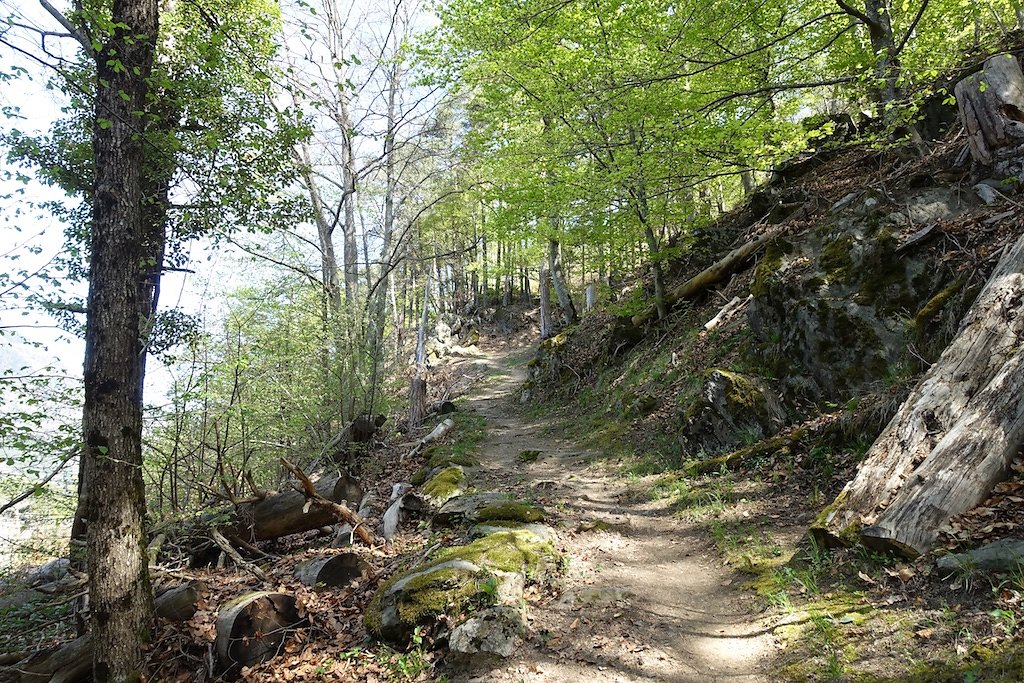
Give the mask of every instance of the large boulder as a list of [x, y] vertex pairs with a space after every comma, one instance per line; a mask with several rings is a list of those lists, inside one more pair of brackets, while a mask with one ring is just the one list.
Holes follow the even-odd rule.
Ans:
[[526, 579], [540, 580], [557, 565], [557, 553], [551, 544], [539, 541], [531, 534], [511, 530], [487, 535], [467, 545], [448, 548], [441, 551], [431, 560], [408, 571], [394, 576], [379, 588], [364, 615], [364, 622], [369, 632], [376, 637], [396, 643], [405, 643], [417, 626], [432, 625], [443, 615], [450, 621], [456, 621], [472, 606], [483, 606], [498, 602], [515, 603], [521, 598]]
[[439, 471], [423, 484], [422, 489], [423, 496], [434, 505], [441, 505], [463, 493], [466, 487], [467, 479], [462, 467], [454, 464]]
[[786, 424], [786, 414], [780, 402], [763, 381], [757, 378], [715, 367], [706, 373], [701, 394], [692, 400], [682, 415], [682, 428], [678, 437], [681, 445], [690, 457], [715, 455], [774, 434]]

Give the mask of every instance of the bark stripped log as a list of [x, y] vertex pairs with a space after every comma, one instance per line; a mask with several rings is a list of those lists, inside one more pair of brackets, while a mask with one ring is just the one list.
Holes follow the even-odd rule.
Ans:
[[[343, 503], [326, 497], [318, 490], [318, 485], [313, 483], [300, 469], [285, 459], [280, 459], [283, 466], [291, 472], [300, 482], [303, 490], [302, 494], [306, 500], [303, 509], [305, 514], [315, 517], [326, 515], [329, 521], [314, 525], [309, 529], [315, 529], [340, 520], [349, 523], [353, 528], [353, 533], [368, 545], [373, 545], [375, 541], [374, 535], [366, 525], [360, 516]], [[361, 496], [352, 498], [351, 500], [360, 500]], [[320, 514], [309, 514], [316, 511]]]
[[279, 653], [289, 633], [304, 623], [297, 610], [295, 597], [289, 594], [273, 592], [256, 592], [243, 595], [229, 602], [221, 608], [217, 618], [215, 648], [219, 663], [228, 673], [237, 672], [242, 666], [252, 666], [271, 658]]
[[[998, 172], [1000, 163], [1019, 156], [1017, 148], [1024, 143], [1024, 75], [1016, 58], [1011, 55], [1004, 54], [991, 57], [984, 63], [983, 70], [959, 82], [954, 91], [968, 137], [971, 152], [974, 159], [983, 166], [992, 167]], [[1021, 162], [1017, 159], [1018, 168]]]
[[1021, 343], [1024, 338], [1024, 236], [1004, 255], [962, 323], [959, 334], [915, 388], [904, 405], [875, 442], [854, 478], [812, 527], [812, 533], [824, 544], [850, 543], [859, 537], [866, 545], [911, 556], [928, 551], [936, 538], [940, 524], [982, 502], [1008, 471], [1009, 465], [1024, 439], [1024, 374]]

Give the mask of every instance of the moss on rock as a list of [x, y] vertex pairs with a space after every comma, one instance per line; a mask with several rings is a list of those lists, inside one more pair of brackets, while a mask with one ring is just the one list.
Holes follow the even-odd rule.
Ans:
[[538, 507], [518, 502], [510, 501], [484, 507], [478, 511], [476, 517], [476, 521], [509, 520], [527, 523], [538, 522], [544, 519], [544, 511]]
[[441, 504], [461, 494], [465, 490], [466, 477], [462, 467], [455, 465], [441, 470], [422, 486], [422, 490], [424, 495], [436, 504]]

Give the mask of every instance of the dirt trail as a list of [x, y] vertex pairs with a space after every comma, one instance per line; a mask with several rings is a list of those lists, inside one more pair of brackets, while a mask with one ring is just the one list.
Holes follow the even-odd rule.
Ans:
[[[517, 391], [525, 379], [524, 352], [505, 349], [468, 361], [467, 377], [475, 378], [465, 396], [468, 407], [486, 418], [487, 438], [481, 450], [482, 470], [474, 479], [477, 488], [508, 491], [543, 503], [558, 528], [560, 548], [571, 558], [558, 595], [535, 595], [530, 602], [530, 636], [516, 658], [499, 664], [475, 663], [453, 675], [454, 681], [556, 681], [560, 683], [657, 681], [676, 682], [736, 681], [750, 683], [772, 680], [765, 668], [774, 645], [758, 615], [753, 596], [737, 587], [738, 582], [695, 530], [656, 503], [619, 500], [625, 483], [591, 464], [601, 459], [560, 435], [555, 418], [528, 418], [517, 414]], [[517, 455], [529, 449], [542, 451], [536, 462], [520, 463]]]

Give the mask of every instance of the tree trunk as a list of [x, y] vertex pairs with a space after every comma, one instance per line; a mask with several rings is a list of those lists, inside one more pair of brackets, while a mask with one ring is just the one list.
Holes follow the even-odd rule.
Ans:
[[144, 662], [142, 650], [152, 626], [153, 607], [144, 548], [144, 488], [141, 451], [142, 405], [140, 388], [140, 285], [143, 230], [142, 222], [143, 118], [136, 114], [146, 109], [147, 81], [154, 62], [154, 45], [158, 30], [158, 8], [155, 0], [118, 0], [112, 9], [113, 35], [98, 52], [93, 145], [95, 167], [84, 380], [85, 396], [83, 419], [84, 500], [79, 501], [86, 519], [94, 677], [97, 682], [137, 680], [141, 675]]
[[1024, 236], [1003, 257], [964, 320], [956, 338], [918, 384], [906, 402], [873, 445], [855, 476], [811, 530], [823, 543], [848, 543], [859, 533], [864, 544], [914, 555], [927, 551], [935, 541], [938, 527], [950, 517], [981, 503], [1006, 472], [1024, 437], [1024, 373], [1019, 339], [1024, 335], [1024, 310], [1020, 299], [1024, 286]]
[[578, 316], [562, 271], [561, 254], [561, 247], [559, 241], [555, 239], [549, 239], [549, 263], [551, 279], [563, 315], [564, 325], [572, 325]]
[[1024, 140], [1024, 75], [1016, 58], [1011, 55], [1004, 54], [991, 57], [984, 63], [983, 70], [959, 82], [954, 89], [962, 120], [967, 131], [972, 156], [981, 166], [992, 167], [1004, 158], [1019, 156], [1019, 147]]
[[540, 318], [540, 338], [543, 340], [553, 336], [553, 330], [550, 297], [550, 285], [547, 267], [542, 264], [539, 271]]
[[423, 375], [425, 371], [425, 343], [428, 318], [431, 279], [428, 275], [424, 289], [422, 313], [417, 338], [415, 366], [415, 373], [410, 384], [409, 429], [410, 433], [420, 427], [427, 411], [427, 383]]

